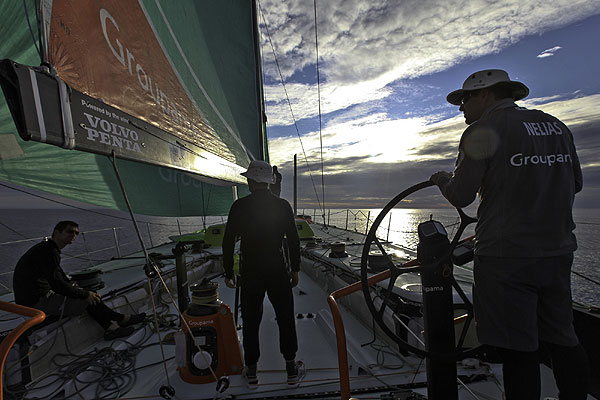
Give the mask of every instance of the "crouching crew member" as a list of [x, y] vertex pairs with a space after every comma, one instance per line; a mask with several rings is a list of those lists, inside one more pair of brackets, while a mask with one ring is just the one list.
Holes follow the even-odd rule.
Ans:
[[[66, 246], [73, 243], [79, 233], [78, 224], [72, 221], [61, 221], [55, 226], [51, 238], [35, 245], [26, 252], [17, 263], [13, 276], [13, 289], [16, 303], [22, 305], [38, 309], [51, 316], [75, 316], [87, 312], [105, 330], [104, 337], [107, 340], [130, 336], [134, 330], [133, 325], [143, 322], [146, 314], [125, 315], [114, 311], [104, 304], [97, 293], [77, 287], [76, 283], [70, 281], [60, 265], [61, 259], [61, 250]], [[117, 325], [112, 324], [113, 320]]]

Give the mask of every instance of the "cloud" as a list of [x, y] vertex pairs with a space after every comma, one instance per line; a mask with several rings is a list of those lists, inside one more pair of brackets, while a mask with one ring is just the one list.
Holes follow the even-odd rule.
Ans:
[[[446, 163], [440, 163], [433, 161], [374, 164], [357, 158], [335, 160], [337, 164], [353, 165], [353, 171], [345, 173], [335, 174], [326, 173], [324, 177], [325, 187], [325, 200], [326, 208], [380, 208], [404, 189], [417, 183], [428, 179], [431, 171], [435, 171], [441, 166], [448, 168], [452, 166], [451, 159]], [[298, 187], [302, 189], [299, 194], [299, 204], [304, 208], [317, 207], [317, 195], [322, 204], [321, 174], [313, 174], [312, 180], [304, 170], [298, 179]], [[427, 208], [445, 203], [443, 198], [435, 199], [438, 190], [433, 188], [425, 193], [433, 199], [425, 199], [422, 194], [409, 199], [406, 203], [413, 207], [422, 207]], [[291, 198], [291, 177], [285, 175], [282, 187], [282, 197]], [[285, 164], [280, 167], [285, 170], [290, 170], [291, 164]], [[328, 168], [332, 167], [330, 162]]]
[[[324, 131], [324, 177], [327, 208], [372, 208], [381, 207], [402, 190], [416, 183], [426, 180], [436, 170], [453, 170], [460, 137], [466, 126], [462, 114], [442, 121], [431, 123], [425, 118], [391, 119], [387, 114], [378, 114], [351, 120], [341, 117], [329, 124]], [[535, 98], [518, 103], [530, 108], [539, 108], [563, 120], [573, 132], [584, 174], [585, 191], [578, 195], [578, 207], [596, 207], [600, 184], [600, 163], [597, 156], [598, 152], [597, 133], [600, 129], [600, 111], [597, 106], [600, 102], [600, 94], [578, 98], [557, 100], [553, 96], [552, 101], [544, 103]], [[297, 137], [283, 137], [270, 140], [270, 151], [272, 163], [277, 165], [284, 176], [282, 188], [282, 197], [292, 199], [292, 175], [293, 167], [291, 155], [298, 154], [300, 201], [305, 207], [317, 207], [317, 197], [322, 198], [320, 159], [320, 143], [318, 132], [313, 132], [302, 138], [312, 173], [311, 179]], [[445, 202], [434, 192], [416, 195], [411, 207], [432, 208]]]
[[[554, 101], [543, 104], [539, 108], [546, 112], [555, 116], [563, 121], [570, 129], [573, 132], [575, 143], [578, 149], [578, 153], [583, 169], [587, 169], [600, 166], [600, 162], [597, 155], [599, 150], [598, 137], [598, 133], [600, 130], [600, 110], [597, 105], [600, 104], [600, 94], [569, 99]], [[529, 103], [539, 105], [535, 99], [523, 102], [526, 107], [530, 107]]]
[[536, 56], [538, 58], [544, 58], [549, 57], [554, 55], [554, 53], [562, 48], [561, 46], [556, 46], [549, 49], [544, 50], [544, 51]]
[[[556, 116], [572, 128], [575, 125], [587, 122], [600, 119], [600, 108], [597, 107], [600, 102], [600, 93], [595, 95], [550, 101], [546, 101], [541, 105], [538, 99], [518, 101], [526, 107], [536, 106], [540, 105], [542, 110]], [[548, 99], [556, 99], [556, 96]]]
[[[388, 85], [401, 80], [407, 80], [445, 70], [464, 61], [499, 52], [528, 35], [537, 34], [564, 26], [600, 12], [600, 0], [557, 0], [550, 2], [543, 0], [528, 1], [508, 0], [493, 2], [481, 0], [452, 0], [441, 2], [414, 0], [409, 1], [359, 0], [330, 0], [317, 2], [317, 7], [322, 110], [325, 114], [361, 103], [380, 100], [391, 94]], [[279, 67], [288, 85], [288, 90], [297, 120], [317, 115], [316, 74], [312, 72], [316, 59], [313, 2], [261, 0], [261, 6], [278, 58]], [[282, 98], [272, 82], [279, 82], [279, 74], [266, 35], [264, 22], [262, 18], [264, 72], [267, 77], [266, 100]], [[290, 123], [288, 106], [279, 100], [268, 105], [271, 125], [286, 125]]]
[[[265, 85], [264, 90], [266, 102], [266, 112], [268, 116], [269, 126], [290, 125], [294, 122], [290, 113], [289, 104], [287, 100], [289, 97], [295, 121], [318, 115], [319, 107], [318, 87], [314, 84], [294, 83], [287, 83], [284, 90], [282, 85]], [[324, 114], [349, 107], [356, 104], [373, 102], [387, 97], [393, 92], [376, 80], [355, 83], [341, 86], [325, 83], [320, 87], [321, 97], [321, 112]]]
[[[363, 116], [358, 116], [350, 120], [345, 116], [329, 121], [322, 132], [322, 141], [318, 130], [302, 135], [302, 145], [296, 136], [281, 137], [269, 140], [269, 152], [271, 160], [275, 164], [285, 163], [294, 153], [303, 158], [305, 153], [311, 163], [320, 163], [322, 142], [324, 157], [328, 159], [344, 159], [356, 157], [368, 157], [370, 163], [400, 162], [420, 160], [427, 157], [421, 149], [431, 143], [437, 141], [438, 137], [447, 135], [447, 130], [453, 130], [442, 123], [429, 125], [430, 121], [428, 117], [401, 118], [392, 119], [385, 112]], [[456, 141], [462, 131], [457, 119], [452, 122], [454, 126], [453, 134]], [[335, 170], [342, 172], [353, 168], [353, 165], [338, 165]], [[437, 158], [438, 154], [431, 157]], [[449, 139], [445, 137], [442, 141]]]

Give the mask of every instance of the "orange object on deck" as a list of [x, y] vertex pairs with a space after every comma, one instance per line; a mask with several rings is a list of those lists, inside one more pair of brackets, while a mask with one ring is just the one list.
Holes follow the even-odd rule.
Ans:
[[[243, 364], [233, 316], [230, 307], [224, 303], [215, 308], [215, 313], [204, 315], [189, 315], [190, 308], [183, 313], [183, 317], [186, 323], [182, 325], [186, 343], [186, 354], [185, 367], [179, 369], [180, 379], [193, 384], [203, 384], [217, 381], [214, 377], [219, 378], [223, 376], [242, 374]], [[206, 365], [199, 366], [193, 362], [195, 358]], [[197, 348], [201, 348], [202, 354]]]
[[11, 348], [21, 335], [34, 326], [44, 321], [46, 317], [45, 313], [39, 310], [11, 303], [0, 301], [0, 310], [6, 311], [12, 313], [31, 318], [21, 323], [3, 339], [0, 345], [0, 400], [3, 400], [3, 387], [4, 365], [8, 354]]
[[[336, 299], [344, 297], [362, 289], [362, 281], [360, 281], [337, 290], [331, 293], [328, 298], [328, 303], [331, 309], [336, 335], [336, 339], [338, 354], [338, 361], [340, 380], [340, 391], [342, 400], [352, 400], [350, 397], [350, 385], [348, 369], [348, 362], [346, 344], [346, 339], [343, 321], [341, 315]], [[368, 284], [371, 285], [391, 277], [391, 269], [386, 270], [368, 278]], [[402, 265], [405, 267], [413, 266], [418, 264], [417, 259]]]

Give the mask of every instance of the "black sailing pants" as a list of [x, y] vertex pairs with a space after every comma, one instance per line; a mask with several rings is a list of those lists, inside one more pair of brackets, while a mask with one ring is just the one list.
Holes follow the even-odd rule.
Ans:
[[286, 269], [282, 268], [274, 273], [265, 274], [259, 278], [241, 277], [241, 305], [243, 324], [243, 337], [244, 359], [246, 365], [255, 365], [258, 361], [260, 356], [259, 341], [259, 328], [262, 318], [264, 297], [266, 293], [275, 311], [279, 332], [280, 351], [285, 360], [294, 360], [298, 348], [295, 322], [293, 292], [290, 283], [290, 279]]
[[44, 311], [47, 315], [64, 316], [73, 316], [80, 315], [87, 311], [90, 316], [101, 325], [104, 330], [110, 327], [111, 321], [120, 322], [124, 317], [124, 315], [114, 311], [107, 306], [102, 301], [94, 305], [90, 305], [85, 299], [71, 298], [55, 293], [50, 293], [46, 296], [42, 298], [32, 307]]
[[[583, 400], [587, 399], [590, 370], [586, 353], [581, 345], [570, 347], [541, 342], [541, 346], [548, 352], [551, 359], [553, 372], [559, 392], [559, 400]], [[524, 352], [500, 348], [497, 348], [503, 362], [503, 375], [506, 400], [540, 400], [540, 367], [539, 352]]]

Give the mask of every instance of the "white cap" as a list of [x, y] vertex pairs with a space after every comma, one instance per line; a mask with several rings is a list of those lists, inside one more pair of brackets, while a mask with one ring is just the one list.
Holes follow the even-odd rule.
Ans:
[[262, 183], [273, 184], [274, 180], [273, 170], [270, 164], [264, 161], [258, 160], [252, 160], [246, 172], [240, 174], [249, 179]]
[[504, 83], [512, 89], [512, 96], [515, 101], [523, 99], [529, 94], [529, 90], [527, 86], [520, 82], [510, 80], [507, 71], [496, 69], [489, 69], [476, 72], [470, 75], [463, 84], [462, 88], [454, 91], [447, 95], [447, 100], [448, 102], [455, 105], [461, 105], [461, 102], [466, 92], [486, 88], [500, 83]]

